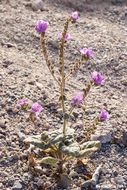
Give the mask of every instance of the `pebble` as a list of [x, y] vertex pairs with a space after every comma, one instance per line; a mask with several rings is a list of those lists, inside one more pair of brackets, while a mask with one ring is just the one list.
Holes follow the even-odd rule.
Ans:
[[111, 142], [112, 138], [112, 136], [110, 132], [104, 133], [98, 133], [94, 132], [96, 133], [91, 135], [91, 140], [95, 141], [98, 140], [103, 144]]
[[6, 129], [7, 126], [6, 125], [4, 120], [1, 120], [0, 123], [0, 128], [5, 129]]
[[22, 186], [21, 182], [19, 181], [15, 181], [14, 186], [13, 185], [12, 190], [19, 190], [23, 189]]
[[122, 177], [124, 176], [120, 176], [120, 175], [116, 177], [115, 180], [117, 184], [123, 185], [125, 182], [124, 178]]
[[122, 136], [121, 139], [122, 137], [122, 142], [126, 147], [127, 145], [127, 131], [125, 131]]
[[37, 85], [38, 89], [42, 90], [43, 88], [43, 84], [38, 82], [36, 82], [36, 87]]
[[45, 10], [43, 1], [41, 0], [34, 0], [32, 3], [32, 7], [33, 11], [38, 11], [39, 10], [44, 11]]
[[120, 4], [124, 2], [124, 0], [111, 0], [111, 3], [114, 5]]

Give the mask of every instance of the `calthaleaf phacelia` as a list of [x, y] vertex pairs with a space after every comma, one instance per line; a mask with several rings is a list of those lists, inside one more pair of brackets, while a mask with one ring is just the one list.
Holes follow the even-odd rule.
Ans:
[[104, 84], [105, 80], [104, 81], [104, 77], [100, 72], [94, 71], [91, 75], [91, 77], [95, 85], [99, 85]]
[[72, 106], [76, 106], [82, 103], [84, 99], [83, 92], [79, 92], [77, 93], [73, 96], [71, 100], [71, 104]]
[[35, 27], [36, 31], [39, 33], [45, 32], [49, 24], [47, 21], [39, 20], [38, 20]]
[[[71, 35], [68, 33], [67, 33], [64, 38], [65, 42], [66, 42], [72, 39]], [[58, 34], [58, 39], [61, 39], [62, 37], [62, 33], [60, 31]]]
[[102, 121], [107, 121], [105, 120], [109, 119], [109, 114], [106, 110], [102, 110], [99, 115], [99, 120]]
[[94, 58], [94, 54], [92, 49], [90, 48], [81, 48], [80, 51], [81, 55], [85, 58], [87, 59]]
[[43, 111], [44, 108], [37, 102], [33, 103], [30, 111], [37, 114], [38, 116], [40, 112]]
[[78, 20], [80, 16], [78, 12], [76, 11], [75, 11], [71, 13], [71, 18], [73, 22], [74, 20], [74, 22]]

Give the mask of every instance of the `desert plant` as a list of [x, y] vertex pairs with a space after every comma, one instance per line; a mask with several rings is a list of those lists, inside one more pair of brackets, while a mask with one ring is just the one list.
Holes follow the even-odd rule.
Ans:
[[[40, 149], [44, 151], [47, 156], [46, 156], [39, 160], [36, 160], [37, 163], [45, 163], [57, 168], [57, 172], [64, 173], [64, 164], [68, 159], [75, 158], [79, 159], [85, 157], [89, 156], [92, 152], [97, 151], [100, 147], [100, 141], [90, 141], [81, 143], [77, 142], [74, 136], [74, 132], [75, 132], [73, 128], [68, 127], [68, 121], [74, 109], [78, 107], [78, 105], [83, 103], [90, 90], [93, 86], [100, 85], [104, 83], [104, 78], [102, 74], [96, 71], [91, 74], [91, 81], [87, 84], [86, 88], [79, 92], [74, 95], [71, 100], [70, 105], [70, 109], [66, 111], [66, 106], [67, 98], [65, 94], [65, 88], [66, 82], [73, 73], [77, 71], [82, 64], [87, 61], [94, 58], [94, 54], [91, 48], [84, 47], [80, 49], [81, 56], [79, 59], [68, 72], [65, 76], [65, 62], [64, 58], [65, 50], [65, 45], [71, 38], [70, 34], [68, 34], [68, 28], [69, 24], [74, 23], [79, 19], [79, 12], [74, 12], [65, 20], [63, 32], [58, 34], [59, 42], [59, 77], [56, 76], [54, 70], [54, 66], [49, 56], [46, 44], [46, 31], [48, 27], [49, 23], [43, 20], [39, 20], [36, 25], [36, 30], [40, 35], [41, 48], [45, 61], [50, 72], [54, 80], [58, 84], [59, 92], [60, 92], [59, 101], [61, 102], [61, 106], [63, 118], [63, 128], [58, 130], [44, 131], [39, 135], [31, 136], [25, 139], [25, 142], [31, 144]], [[31, 108], [30, 113], [30, 119], [34, 122], [39, 113], [43, 110], [42, 106], [37, 103], [34, 103]], [[93, 125], [93, 129], [95, 129], [97, 124], [102, 121], [105, 121], [109, 116], [107, 111], [102, 110], [95, 120]], [[23, 108], [27, 108], [27, 100], [20, 100], [19, 103]]]

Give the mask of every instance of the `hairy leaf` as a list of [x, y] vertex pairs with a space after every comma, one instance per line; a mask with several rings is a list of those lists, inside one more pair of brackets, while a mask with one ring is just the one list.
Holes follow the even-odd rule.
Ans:
[[45, 157], [40, 160], [37, 161], [37, 163], [42, 164], [40, 163], [48, 164], [52, 166], [57, 166], [57, 164], [59, 160], [53, 157], [47, 156], [49, 157]]

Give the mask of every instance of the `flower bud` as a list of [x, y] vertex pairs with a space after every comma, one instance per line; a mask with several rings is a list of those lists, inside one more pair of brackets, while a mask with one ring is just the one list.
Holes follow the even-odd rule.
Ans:
[[28, 106], [28, 100], [26, 99], [20, 99], [19, 101], [18, 99], [17, 106], [19, 106], [23, 109], [26, 109]]
[[89, 59], [94, 57], [94, 56], [93, 52], [91, 48], [81, 48], [80, 51], [81, 54], [84, 58]]
[[71, 18], [73, 22], [74, 20], [74, 22], [78, 20], [80, 16], [78, 12], [76, 11], [71, 13]]
[[71, 100], [71, 104], [72, 106], [76, 106], [83, 102], [84, 99], [83, 92], [79, 92], [73, 96]]
[[109, 114], [106, 110], [102, 110], [99, 115], [99, 120], [102, 121], [107, 121], [105, 120], [109, 119]]
[[[65, 42], [66, 42], [72, 39], [71, 35], [68, 33], [67, 33], [64, 38]], [[58, 34], [58, 39], [61, 39], [62, 37], [62, 33], [60, 31]]]
[[30, 111], [36, 113], [38, 116], [39, 114], [43, 109], [43, 108], [39, 103], [35, 102], [36, 103], [33, 103]]
[[39, 33], [45, 32], [49, 24], [48, 22], [42, 20], [38, 20], [35, 27], [36, 31]]
[[100, 73], [96, 71], [94, 71], [91, 75], [91, 77], [95, 85], [99, 85], [104, 84], [104, 80], [105, 82], [104, 77], [101, 73]]

